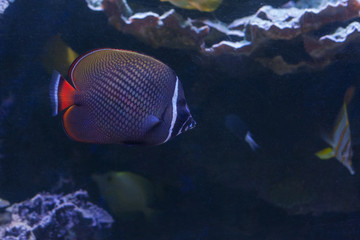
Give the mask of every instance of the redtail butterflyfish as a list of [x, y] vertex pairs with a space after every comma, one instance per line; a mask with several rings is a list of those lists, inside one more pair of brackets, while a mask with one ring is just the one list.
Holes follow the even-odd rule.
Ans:
[[197, 10], [207, 12], [211, 12], [217, 9], [221, 3], [223, 1], [221, 0], [161, 0], [159, 1], [165, 2], [167, 1], [176, 6], [182, 8], [186, 9]]
[[67, 82], [58, 72], [54, 71], [50, 87], [50, 96], [52, 101], [53, 115], [61, 113], [64, 130], [71, 139], [82, 142], [103, 144], [157, 145], [164, 143], [173, 137], [194, 127], [196, 123], [191, 116], [180, 81], [172, 69], [163, 63], [151, 57], [131, 51], [112, 49], [97, 49], [88, 52], [77, 58], [70, 67], [68, 75], [72, 83]]
[[330, 146], [316, 153], [316, 156], [322, 159], [326, 159], [335, 158], [345, 166], [349, 171], [352, 175], [355, 174], [352, 164], [352, 158], [353, 154], [351, 140], [351, 135], [349, 122], [348, 117], [347, 109], [347, 105], [350, 101], [354, 92], [354, 88], [350, 87], [347, 91], [344, 98], [344, 102], [335, 122], [334, 128], [330, 137], [325, 136], [324, 139]]

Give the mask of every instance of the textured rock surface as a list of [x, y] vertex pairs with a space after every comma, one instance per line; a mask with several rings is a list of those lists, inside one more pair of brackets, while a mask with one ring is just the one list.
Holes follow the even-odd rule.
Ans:
[[[237, 19], [229, 24], [222, 24], [208, 20], [186, 19], [182, 17], [173, 10], [161, 15], [152, 12], [138, 13], [128, 18], [123, 16], [117, 8], [116, 1], [112, 0], [104, 0], [104, 7], [110, 21], [119, 31], [132, 35], [154, 47], [161, 47], [187, 49], [195, 49], [205, 55], [214, 57], [224, 55], [247, 56], [259, 62], [264, 66], [271, 69], [276, 73], [280, 75], [306, 69], [311, 70], [320, 69], [332, 62], [332, 58], [348, 44], [360, 39], [358, 34], [353, 34], [356, 22], [345, 25], [349, 20], [359, 17], [360, 5], [357, 0], [346, 0], [313, 2], [310, 6], [304, 3], [289, 5], [283, 8], [276, 8], [269, 6], [263, 6], [253, 15]], [[293, 51], [295, 55], [305, 56], [301, 59], [293, 59], [285, 60], [282, 55], [289, 51]], [[345, 23], [344, 29], [332, 30], [328, 26]], [[319, 36], [318, 32], [324, 28], [331, 32]], [[271, 51], [273, 56], [262, 56], [264, 52], [267, 53]], [[282, 44], [281, 50], [272, 50], [278, 48], [278, 44]], [[331, 40], [329, 34], [337, 38]], [[227, 40], [234, 38], [239, 40]], [[331, 41], [337, 43], [332, 45]], [[288, 43], [283, 44], [284, 40]]]
[[3, 14], [5, 11], [9, 6], [11, 2], [14, 2], [14, 0], [0, 0], [0, 14]]
[[104, 210], [89, 202], [87, 192], [81, 190], [74, 193], [66, 195], [54, 195], [46, 193], [39, 194], [29, 200], [9, 206], [6, 210], [12, 216], [12, 221], [9, 223], [0, 227], [0, 237], [5, 240], [26, 239], [103, 239], [99, 236], [103, 230], [111, 227], [113, 220], [111, 216]]
[[[202, 44], [204, 39], [208, 34], [209, 30], [209, 26], [203, 26], [198, 28], [192, 25], [189, 21], [185, 21], [182, 17], [173, 10], [171, 10], [161, 15], [152, 12], [142, 13], [137, 13], [128, 18], [126, 18], [120, 15], [116, 15], [110, 16], [110, 22], [119, 30], [127, 34], [135, 35], [139, 39], [149, 44], [153, 47], [183, 48], [188, 49], [198, 49]], [[109, 8], [115, 9], [116, 6], [105, 4]]]

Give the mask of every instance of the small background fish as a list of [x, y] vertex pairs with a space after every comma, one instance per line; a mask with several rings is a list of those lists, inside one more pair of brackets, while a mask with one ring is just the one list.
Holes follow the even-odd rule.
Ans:
[[215, 11], [219, 6], [221, 4], [222, 0], [161, 0], [159, 1], [165, 2], [167, 1], [176, 6], [181, 8], [190, 9], [194, 10], [195, 9], [200, 11], [209, 12]]
[[0, 198], [0, 208], [4, 208], [10, 205], [10, 202], [6, 200]]
[[56, 35], [49, 39], [45, 45], [41, 58], [41, 62], [42, 61], [48, 73], [51, 74], [55, 68], [63, 75], [66, 76], [69, 68], [71, 64], [79, 55], [70, 47], [63, 41], [60, 34], [56, 34]]
[[324, 135], [324, 139], [331, 147], [326, 148], [316, 153], [316, 155], [321, 159], [329, 159], [334, 157], [346, 167], [352, 175], [356, 173], [352, 165], [352, 160], [353, 154], [351, 136], [350, 125], [348, 117], [347, 105], [349, 104], [353, 97], [355, 93], [355, 86], [350, 86], [345, 93], [344, 100], [343, 104], [335, 121], [334, 126], [330, 134]]
[[248, 143], [251, 149], [254, 151], [259, 148], [259, 146], [254, 140], [247, 126], [243, 120], [238, 116], [234, 114], [230, 114], [226, 116], [225, 121], [225, 126], [238, 138]]
[[103, 175], [92, 175], [93, 180], [96, 182], [101, 194], [112, 213], [119, 219], [130, 219], [141, 213], [148, 218], [150, 218], [154, 210], [149, 207], [154, 200], [155, 192], [153, 184], [145, 178], [137, 174], [130, 172], [109, 172]]

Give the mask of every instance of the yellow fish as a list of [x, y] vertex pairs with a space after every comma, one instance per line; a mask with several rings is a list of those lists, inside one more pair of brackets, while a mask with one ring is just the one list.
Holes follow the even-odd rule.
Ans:
[[68, 75], [68, 70], [71, 64], [79, 55], [64, 42], [59, 33], [49, 39], [45, 45], [44, 52], [41, 57], [41, 59], [45, 68], [49, 74], [52, 74], [53, 70], [56, 69], [63, 75]]
[[190, 9], [195, 9], [201, 11], [207, 12], [211, 12], [217, 9], [221, 3], [223, 1], [221, 0], [159, 0], [163, 2], [167, 2], [167, 1], [176, 6], [181, 8]]
[[113, 214], [118, 218], [124, 218], [134, 216], [138, 213], [143, 213], [148, 219], [155, 211], [147, 206], [154, 200], [154, 186], [150, 181], [143, 177], [134, 173], [128, 172], [109, 172], [103, 175], [92, 175], [93, 180], [97, 183], [101, 194], [109, 208], [112, 214]]

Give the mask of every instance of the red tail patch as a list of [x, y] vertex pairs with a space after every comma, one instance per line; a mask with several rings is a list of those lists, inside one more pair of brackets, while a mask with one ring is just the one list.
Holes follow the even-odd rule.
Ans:
[[57, 71], [54, 71], [52, 77], [50, 87], [50, 97], [52, 102], [53, 116], [57, 115], [60, 112], [64, 110], [74, 104], [74, 100], [75, 88], [68, 83]]

